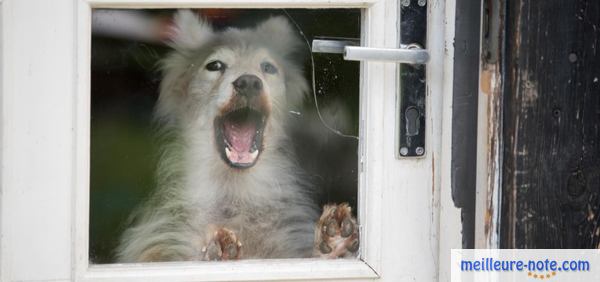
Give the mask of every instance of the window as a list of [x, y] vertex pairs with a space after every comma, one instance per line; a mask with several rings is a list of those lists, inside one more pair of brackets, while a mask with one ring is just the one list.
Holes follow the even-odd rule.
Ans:
[[365, 60], [358, 65], [358, 161], [358, 195], [356, 203], [360, 225], [360, 254], [357, 260], [278, 259], [217, 262], [183, 262], [140, 264], [94, 264], [89, 261], [90, 255], [94, 256], [90, 239], [91, 216], [95, 203], [90, 186], [94, 127], [90, 122], [94, 109], [92, 13], [93, 9], [167, 9], [184, 8], [289, 9], [291, 14], [299, 9], [343, 9], [360, 10], [360, 46], [398, 48], [399, 2], [390, 0], [296, 1], [180, 1], [175, 4], [167, 1], [83, 1], [2, 1], [2, 70], [11, 69], [2, 73], [2, 114], [4, 118], [2, 133], [2, 225], [0, 277], [3, 281], [54, 280], [99, 281], [236, 281], [352, 279], [394, 281], [403, 278], [430, 282], [444, 273], [440, 261], [450, 261], [446, 251], [460, 240], [459, 231], [447, 222], [460, 220], [453, 209], [449, 191], [448, 126], [451, 107], [446, 97], [445, 75], [451, 75], [451, 62], [443, 47], [451, 48], [451, 33], [445, 43], [445, 3], [436, 2], [429, 5], [428, 30], [428, 47], [434, 67], [427, 67], [427, 136], [425, 157], [410, 159], [397, 159], [396, 140], [396, 103], [398, 88], [398, 64]]
[[[232, 189], [260, 189], [237, 184], [232, 188], [209, 172], [214, 169], [229, 173], [234, 177], [251, 177], [259, 174], [263, 167], [282, 164], [270, 156], [270, 146], [293, 153], [289, 160], [300, 163], [290, 171], [284, 167], [268, 176], [274, 185], [287, 185], [281, 181], [273, 181], [288, 174], [308, 183], [301, 191], [311, 192], [300, 205], [322, 206], [331, 203], [347, 203], [356, 212], [358, 165], [358, 126], [359, 62], [345, 61], [340, 54], [311, 53], [310, 43], [317, 35], [360, 40], [360, 9], [248, 9], [142, 10], [94, 9], [92, 15], [91, 129], [90, 222], [90, 260], [95, 263], [114, 263], [119, 255], [118, 248], [122, 233], [133, 226], [126, 226], [131, 212], [158, 189], [189, 189], [206, 197], [210, 190], [201, 190], [207, 185], [220, 186], [219, 190]], [[177, 23], [169, 20], [189, 12], [209, 22], [216, 33], [224, 33], [227, 28], [238, 28], [243, 35], [234, 35], [234, 39], [242, 40], [241, 36], [262, 36], [268, 41], [270, 36], [260, 30], [268, 19], [276, 19], [278, 24], [287, 24], [286, 35], [294, 41], [285, 48], [295, 49], [284, 62], [298, 64], [299, 69], [285, 68], [280, 61], [278, 71], [274, 66], [258, 79], [272, 88], [276, 86], [276, 81], [270, 81], [269, 77], [292, 72], [303, 85], [294, 85], [291, 79], [286, 88], [285, 96], [298, 95], [293, 91], [302, 91], [302, 101], [293, 103], [288, 98], [287, 105], [277, 93], [263, 93], [272, 104], [282, 104], [285, 108], [282, 113], [271, 112], [272, 118], [280, 120], [286, 128], [262, 133], [259, 137], [265, 157], [256, 161], [253, 168], [243, 169], [232, 167], [215, 168], [222, 159], [217, 158], [207, 163], [184, 157], [190, 154], [200, 154], [199, 158], [210, 158], [219, 152], [199, 152], [194, 146], [213, 147], [212, 124], [195, 126], [192, 130], [195, 138], [204, 138], [199, 144], [186, 146], [181, 157], [173, 156], [172, 144], [188, 139], [175, 133], [167, 134], [163, 132], [171, 127], [151, 114], [170, 97], [168, 90], [161, 90], [159, 83], [173, 71], [158, 67], [171, 49], [165, 45], [173, 38], [158, 39], [161, 31], [177, 28]], [[277, 226], [264, 215], [245, 224], [237, 225], [255, 209], [244, 208], [245, 204], [233, 204], [242, 200], [232, 195], [233, 199], [221, 200], [220, 208], [226, 209], [227, 214], [210, 219], [235, 232], [242, 245], [243, 256], [257, 258], [254, 254], [272, 257], [287, 255], [305, 257], [307, 253], [279, 250], [265, 253], [254, 250], [250, 245], [255, 238], [245, 233], [263, 232], [268, 237]], [[188, 188], [155, 178], [157, 167], [161, 168], [160, 174], [172, 173], [172, 168], [165, 166], [166, 162], [184, 162], [196, 163], [194, 170], [205, 171], [212, 181], [193, 181]], [[196, 47], [207, 55], [190, 56], [189, 60], [216, 60], [230, 68], [251, 63], [252, 58], [219, 58], [220, 53], [237, 47], [233, 42], [215, 46]], [[308, 255], [312, 253], [314, 230], [320, 208], [308, 220], [310, 228], [306, 228]], [[235, 80], [235, 72], [254, 73], [252, 67], [239, 67], [242, 70], [222, 71], [223, 80]], [[271, 204], [261, 203], [262, 213], [277, 212], [279, 218], [285, 217], [282, 211], [276, 212], [278, 199]], [[313, 60], [318, 104], [315, 104], [311, 87]], [[138, 22], [146, 25], [149, 31], [136, 33], [134, 28]], [[290, 142], [279, 141], [270, 136], [284, 134], [290, 137]], [[252, 223], [264, 225], [266, 229], [251, 230]], [[256, 197], [263, 198], [274, 191], [264, 190]], [[160, 209], [160, 204], [155, 202], [148, 208], [154, 211]], [[209, 214], [213, 209], [205, 206], [199, 213]], [[267, 116], [265, 124], [255, 130], [266, 130], [269, 121]], [[275, 49], [265, 56], [272, 57], [278, 55]], [[199, 107], [198, 111], [210, 111], [211, 107]], [[171, 226], [168, 232], [175, 232], [179, 227]], [[265, 42], [265, 49], [276, 43]], [[248, 51], [241, 56], [252, 56], [252, 51]], [[125, 250], [121, 250], [121, 259], [125, 259]], [[298, 26], [308, 41], [304, 42]], [[200, 137], [200, 132], [207, 132], [208, 136]], [[124, 242], [119, 245], [124, 249], [128, 244]], [[250, 121], [241, 116], [243, 124]], [[263, 186], [271, 182], [264, 178]], [[175, 204], [164, 200], [165, 205]], [[355, 254], [345, 253], [346, 258]], [[285, 153], [277, 153], [279, 159]], [[192, 203], [196, 209], [200, 203]], [[195, 215], [186, 221], [194, 221]], [[206, 103], [215, 103], [206, 98]], [[210, 115], [201, 119], [212, 119]], [[193, 123], [187, 119], [184, 124]]]

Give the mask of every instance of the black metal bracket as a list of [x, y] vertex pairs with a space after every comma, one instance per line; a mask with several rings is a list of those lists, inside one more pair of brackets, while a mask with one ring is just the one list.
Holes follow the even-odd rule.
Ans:
[[[426, 95], [426, 64], [400, 64], [399, 83], [397, 116], [398, 134], [398, 157], [420, 157], [425, 155]], [[426, 43], [427, 29], [427, 0], [400, 0], [400, 45], [405, 45], [409, 48], [420, 49], [427, 49]]]

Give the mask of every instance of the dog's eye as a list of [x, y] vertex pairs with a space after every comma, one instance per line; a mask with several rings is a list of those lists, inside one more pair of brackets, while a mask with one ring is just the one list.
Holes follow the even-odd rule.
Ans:
[[216, 60], [207, 64], [205, 67], [208, 71], [221, 71], [225, 69], [226, 67], [226, 66], [223, 62]]
[[277, 73], [277, 68], [272, 64], [268, 62], [263, 62], [261, 65], [261, 67], [262, 71], [269, 74], [273, 74]]

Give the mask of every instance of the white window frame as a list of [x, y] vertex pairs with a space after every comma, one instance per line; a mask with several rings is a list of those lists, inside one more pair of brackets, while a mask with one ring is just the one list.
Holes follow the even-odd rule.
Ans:
[[[363, 9], [362, 26], [362, 46], [396, 48], [398, 44], [398, 0], [264, 0], [260, 2], [249, 0], [181, 0], [177, 1], [135, 0], [0, 0], [1, 53], [0, 78], [2, 129], [1, 133], [0, 240], [0, 281], [226, 281], [307, 280], [398, 281], [433, 281], [447, 279], [450, 248], [460, 247], [460, 214], [453, 206], [450, 196], [450, 160], [452, 32], [446, 29], [450, 17], [442, 0], [429, 0], [428, 33], [427, 40], [431, 58], [428, 69], [426, 156], [413, 159], [397, 159], [395, 153], [396, 120], [397, 64], [378, 62], [361, 62], [359, 211], [361, 251], [359, 260], [318, 260], [314, 259], [250, 260], [227, 262], [197, 262], [94, 265], [89, 264], [89, 185], [91, 8], [359, 8]], [[453, 6], [454, 0], [445, 3]]]

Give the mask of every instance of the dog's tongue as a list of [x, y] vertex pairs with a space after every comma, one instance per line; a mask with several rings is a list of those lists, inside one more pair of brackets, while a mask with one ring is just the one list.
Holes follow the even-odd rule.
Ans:
[[[249, 155], [251, 147], [254, 141], [255, 135], [257, 130], [257, 126], [255, 122], [250, 119], [241, 121], [236, 121], [226, 120], [224, 123], [224, 133], [225, 137], [231, 146], [230, 148], [235, 152], [240, 162], [245, 162], [245, 158], [247, 154]], [[239, 161], [237, 160], [231, 160], [234, 161]]]

